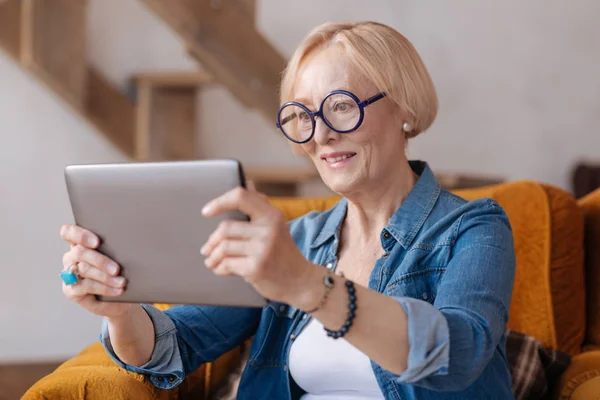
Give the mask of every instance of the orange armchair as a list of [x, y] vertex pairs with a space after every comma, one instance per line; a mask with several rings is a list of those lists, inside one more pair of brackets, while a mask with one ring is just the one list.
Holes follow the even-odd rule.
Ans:
[[559, 394], [561, 399], [583, 400], [600, 398], [600, 188], [577, 202], [583, 212], [585, 220], [584, 233], [586, 293], [586, 329], [582, 352], [574, 357], [569, 368], [561, 377]]
[[[481, 189], [457, 191], [458, 195], [470, 200], [482, 197], [492, 197], [504, 207], [513, 227], [517, 260], [517, 268], [508, 328], [533, 336], [545, 346], [567, 352], [573, 356], [572, 364], [562, 377], [555, 391], [555, 398], [578, 400], [600, 397], [600, 297], [597, 292], [600, 287], [600, 190], [578, 202], [569, 194], [557, 188], [533, 182], [524, 181], [496, 185]], [[209, 398], [239, 361], [244, 346], [233, 350], [214, 362], [203, 366], [185, 379], [183, 384], [172, 390], [158, 390], [144, 377], [121, 370], [108, 357], [99, 343], [88, 348], [31, 387], [23, 398], [27, 400], [58, 399], [160, 399]], [[330, 197], [309, 199], [291, 198], [273, 198], [272, 203], [281, 209], [288, 219], [296, 218], [312, 210], [326, 210], [339, 199]]]

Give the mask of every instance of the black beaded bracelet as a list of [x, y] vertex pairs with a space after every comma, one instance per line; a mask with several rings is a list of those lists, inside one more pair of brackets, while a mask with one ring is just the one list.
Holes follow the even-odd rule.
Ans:
[[352, 325], [354, 319], [356, 315], [355, 313], [357, 309], [356, 300], [356, 296], [354, 284], [351, 280], [346, 280], [345, 284], [348, 294], [349, 301], [348, 302], [348, 312], [347, 317], [344, 324], [340, 330], [336, 331], [332, 331], [326, 328], [327, 336], [337, 339], [342, 338], [349, 330]]

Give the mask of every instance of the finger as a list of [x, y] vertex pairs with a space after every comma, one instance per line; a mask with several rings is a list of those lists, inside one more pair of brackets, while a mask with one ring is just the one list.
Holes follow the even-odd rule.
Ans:
[[61, 227], [60, 234], [63, 239], [73, 245], [77, 245], [78, 244], [90, 248], [97, 248], [100, 242], [99, 238], [95, 234], [90, 231], [73, 224], [66, 224]]
[[247, 241], [237, 240], [221, 240], [210, 254], [205, 260], [205, 264], [208, 268], [212, 268], [217, 266], [224, 258], [229, 257], [239, 257], [246, 256], [247, 250]]
[[91, 294], [93, 295], [112, 296], [117, 296], [123, 293], [123, 288], [114, 288], [90, 279], [85, 278], [76, 284], [72, 285], [65, 285], [63, 282], [63, 291], [66, 296], [71, 299], [76, 300], [81, 297]]
[[254, 181], [250, 180], [249, 179], [246, 183], [247, 190], [254, 192], [257, 192], [256, 187], [254, 183]]
[[104, 271], [95, 267], [87, 262], [78, 262], [78, 272], [81, 277], [90, 279], [104, 284], [111, 287], [116, 288], [121, 288], [125, 286], [126, 282], [125, 278], [118, 276], [114, 276], [110, 275]]
[[221, 240], [228, 239], [250, 239], [256, 235], [255, 228], [247, 222], [228, 220], [224, 220], [219, 225], [215, 231], [210, 235], [206, 243], [201, 247], [201, 254], [208, 255]]
[[66, 267], [72, 263], [82, 261], [98, 268], [111, 275], [117, 275], [119, 271], [119, 265], [114, 261], [108, 257], [98, 252], [98, 251], [87, 248], [77, 244], [69, 253], [72, 253], [66, 257], [70, 263], [64, 267]]
[[216, 268], [212, 270], [215, 275], [222, 276], [234, 276], [234, 274], [227, 268], [225, 264], [221, 264], [223, 265], [220, 265]]
[[250, 191], [241, 187], [231, 190], [206, 204], [202, 210], [203, 215], [207, 217], [211, 217], [226, 211], [233, 210], [239, 210], [253, 219], [257, 219], [269, 212], [272, 207], [265, 197], [265, 196], [257, 192]]
[[212, 271], [217, 275], [222, 276], [237, 276], [244, 277], [248, 276], [248, 272], [250, 269], [249, 265], [249, 261], [247, 257], [227, 257], [220, 262]]

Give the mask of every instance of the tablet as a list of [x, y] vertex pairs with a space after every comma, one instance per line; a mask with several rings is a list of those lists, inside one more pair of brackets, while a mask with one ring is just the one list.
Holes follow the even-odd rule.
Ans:
[[123, 302], [186, 304], [255, 307], [262, 307], [268, 303], [252, 286], [240, 277], [216, 275], [206, 267], [200, 248], [223, 219], [248, 220], [247, 216], [236, 210], [208, 219], [201, 214], [202, 207], [211, 200], [238, 186], [246, 186], [242, 165], [237, 160], [201, 160], [189, 161], [72, 165], [65, 167], [66, 185], [75, 223], [97, 234], [101, 240], [99, 251], [117, 262], [121, 267], [121, 274], [128, 282], [124, 293], [119, 297], [97, 296], [100, 301]]

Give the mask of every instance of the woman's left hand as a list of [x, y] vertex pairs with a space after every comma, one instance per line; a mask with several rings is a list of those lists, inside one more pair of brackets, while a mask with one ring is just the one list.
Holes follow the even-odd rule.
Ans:
[[275, 301], [294, 304], [306, 294], [304, 288], [314, 280], [316, 266], [308, 261], [299, 250], [289, 231], [288, 226], [281, 211], [269, 203], [266, 196], [255, 191], [238, 187], [211, 201], [202, 210], [204, 217], [212, 217], [229, 210], [239, 210], [250, 217], [250, 222], [227, 220], [222, 221], [201, 249], [201, 253], [206, 256], [205, 265], [219, 275], [237, 275], [251, 283], [258, 292], [266, 298]]

